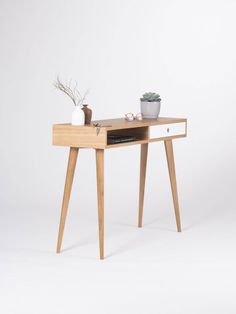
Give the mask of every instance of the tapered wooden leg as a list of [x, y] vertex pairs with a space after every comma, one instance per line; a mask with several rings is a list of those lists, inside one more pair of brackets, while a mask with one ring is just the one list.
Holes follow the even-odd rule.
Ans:
[[96, 160], [97, 180], [97, 187], [98, 207], [98, 215], [99, 235], [99, 239], [100, 255], [100, 259], [104, 259], [104, 150], [102, 149], [96, 149]]
[[140, 177], [139, 196], [139, 212], [138, 227], [142, 227], [142, 218], [143, 214], [144, 196], [145, 187], [146, 169], [147, 160], [148, 148], [148, 143], [144, 144], [141, 144], [140, 163]]
[[178, 232], [181, 232], [181, 228], [180, 215], [178, 199], [177, 187], [176, 178], [175, 168], [174, 159], [173, 149], [172, 140], [165, 140], [165, 147], [167, 160], [169, 172], [171, 186], [173, 201], [174, 205], [175, 213], [177, 228]]
[[63, 235], [68, 208], [69, 201], [70, 197], [71, 189], [73, 181], [74, 173], [79, 149], [74, 147], [71, 147], [70, 149], [68, 163], [66, 177], [64, 191], [62, 206], [61, 213], [59, 229], [57, 247], [57, 253], [60, 253]]

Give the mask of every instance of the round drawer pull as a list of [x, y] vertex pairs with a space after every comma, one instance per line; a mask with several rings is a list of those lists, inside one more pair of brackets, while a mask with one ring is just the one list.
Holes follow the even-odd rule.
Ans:
[[168, 134], [170, 130], [168, 127], [167, 130]]

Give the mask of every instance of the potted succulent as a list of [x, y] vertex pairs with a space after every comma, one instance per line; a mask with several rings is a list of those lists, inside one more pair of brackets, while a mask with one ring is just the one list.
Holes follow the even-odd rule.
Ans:
[[141, 105], [141, 109], [142, 117], [148, 119], [157, 119], [159, 115], [160, 109], [160, 104], [161, 100], [160, 95], [154, 92], [148, 92], [144, 94], [143, 95], [141, 99], [140, 97]]

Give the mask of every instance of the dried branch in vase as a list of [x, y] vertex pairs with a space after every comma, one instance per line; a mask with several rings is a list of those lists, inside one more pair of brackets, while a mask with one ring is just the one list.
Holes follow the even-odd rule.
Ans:
[[58, 75], [57, 78], [55, 82], [54, 83], [54, 87], [59, 90], [66, 94], [66, 95], [70, 97], [70, 98], [73, 102], [75, 106], [82, 106], [83, 103], [89, 91], [88, 89], [82, 97], [77, 87], [77, 82], [74, 83], [74, 86], [72, 86], [71, 81], [71, 79], [69, 83], [65, 82], [64, 84], [60, 79]]

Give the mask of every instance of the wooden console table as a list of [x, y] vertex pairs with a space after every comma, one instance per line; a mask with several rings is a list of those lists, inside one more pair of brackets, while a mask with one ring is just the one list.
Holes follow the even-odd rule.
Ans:
[[[142, 227], [145, 182], [148, 146], [149, 142], [164, 141], [168, 166], [177, 226], [177, 231], [180, 232], [181, 228], [177, 189], [174, 160], [172, 141], [174, 139], [187, 136], [187, 119], [181, 118], [163, 118], [155, 120], [145, 119], [141, 121], [136, 120], [129, 122], [122, 118], [94, 121], [90, 126], [74, 126], [70, 124], [59, 124], [53, 125], [53, 145], [64, 146], [70, 147], [67, 171], [65, 183], [58, 237], [57, 248], [57, 253], [60, 253], [65, 223], [75, 168], [78, 154], [79, 148], [94, 148], [96, 152], [97, 187], [98, 201], [98, 214], [99, 236], [100, 259], [104, 259], [104, 150], [110, 148], [121, 147], [140, 144], [141, 148], [140, 161], [140, 177], [139, 200], [139, 211], [138, 226]], [[126, 140], [128, 136], [132, 140], [125, 142], [115, 143], [110, 139], [115, 138]]]

